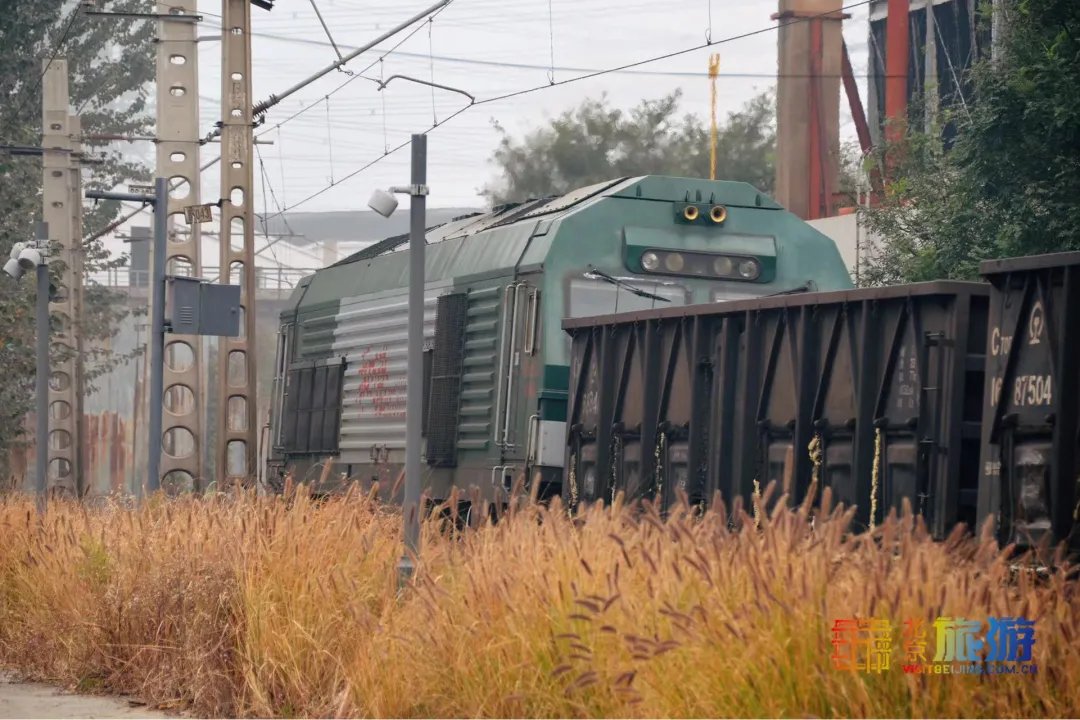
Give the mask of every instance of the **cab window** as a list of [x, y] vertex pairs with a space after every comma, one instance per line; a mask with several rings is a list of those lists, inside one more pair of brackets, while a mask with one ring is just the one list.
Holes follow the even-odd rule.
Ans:
[[[685, 287], [675, 283], [618, 278], [623, 286], [615, 285], [602, 280], [577, 277], [570, 280], [569, 287], [569, 317], [577, 318], [646, 310], [683, 305], [687, 303], [688, 294]], [[633, 287], [652, 295], [667, 299], [668, 303], [652, 297], [639, 295], [630, 291], [627, 286]]]

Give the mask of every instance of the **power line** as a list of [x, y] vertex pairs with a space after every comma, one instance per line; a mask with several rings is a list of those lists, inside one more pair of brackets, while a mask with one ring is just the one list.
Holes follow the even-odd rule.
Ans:
[[[270, 240], [268, 220], [270, 217], [266, 211], [265, 203], [267, 192], [275, 207], [281, 210], [282, 206], [275, 192], [259, 148], [255, 146], [256, 154], [259, 162], [262, 179], [264, 206], [264, 211], [260, 217], [267, 244], [254, 254], [259, 255], [269, 250], [274, 261], [279, 267], [287, 269], [300, 269], [281, 262], [273, 248], [276, 242], [286, 237], [307, 238], [305, 234], [296, 232], [283, 212], [271, 217], [281, 216], [288, 234], [275, 233], [276, 240]], [[322, 262], [322, 258], [293, 244], [293, 250], [314, 260]], [[314, 244], [325, 245], [321, 241], [315, 240]], [[220, 278], [215, 278], [211, 281], [216, 281]]]
[[[322, 100], [328, 102], [330, 96], [335, 94], [355, 80], [361, 78], [363, 74], [372, 68], [398, 49], [403, 44], [414, 36], [450, 5], [449, 3], [430, 15], [427, 23], [419, 24], [401, 38], [388, 50], [384, 52], [375, 60], [358, 72], [350, 73], [350, 77], [325, 95]], [[274, 124], [273, 128], [279, 128], [284, 124], [292, 120], [318, 105], [320, 100], [302, 108], [283, 120]], [[256, 136], [257, 138], [269, 133], [271, 128]], [[355, 50], [345, 46], [341, 46], [348, 50]], [[321, 41], [317, 44], [325, 46]], [[258, 33], [251, 33], [257, 36]], [[364, 79], [373, 80], [371, 78]]]
[[[264, 208], [260, 219], [262, 223], [264, 235], [268, 243], [259, 253], [269, 250], [274, 260], [279, 266], [286, 267], [280, 260], [274, 251], [270, 240], [267, 221], [268, 215], [266, 206], [267, 192], [275, 207], [280, 210], [282, 206], [277, 197], [260, 151], [256, 145], [256, 152], [262, 177]], [[306, 235], [296, 232], [286, 216], [282, 215], [282, 221], [290, 237], [307, 237]], [[294, 245], [294, 249], [298, 252], [316, 260], [321, 260], [321, 258]], [[283, 235], [278, 232], [274, 235]]]
[[[470, 65], [528, 70], [593, 73], [599, 72], [646, 76], [671, 77], [703, 78], [708, 77], [707, 71], [620, 70], [606, 70], [568, 66], [542, 65], [504, 61], [486, 60], [440, 55], [433, 55], [397, 50], [399, 43], [389, 51], [400, 57], [421, 60], [431, 59], [442, 62]], [[252, 32], [253, 36], [266, 38], [271, 40], [324, 47], [332, 47], [329, 43], [321, 40], [257, 32]], [[781, 77], [790, 78], [810, 78], [811, 74], [795, 74], [723, 72], [718, 77], [765, 79]], [[886, 78], [885, 74], [868, 73], [854, 75], [858, 78]], [[815, 77], [841, 77], [837, 74], [824, 74]], [[338, 45], [343, 50], [351, 50], [356, 48], [344, 45]], [[727, 41], [722, 40], [712, 44]], [[360, 72], [366, 72], [370, 67]]]
[[[262, 179], [263, 199], [263, 207], [262, 220], [264, 237], [269, 241], [268, 225], [266, 221], [267, 211], [266, 205], [268, 180], [264, 162], [261, 156], [261, 152], [256, 148], [256, 152], [259, 162]], [[296, 234], [288, 223], [288, 219], [283, 217], [283, 221], [287, 230], [291, 233]], [[276, 265], [281, 266], [281, 263], [277, 256], [275, 251], [271, 250]], [[276, 196], [273, 200], [277, 206]]]
[[[561, 86], [683, 55], [718, 45], [732, 42], [772, 31], [784, 27], [808, 21], [833, 13], [833, 11], [814, 15], [794, 18], [786, 22], [714, 41], [709, 40], [702, 44], [606, 69], [543, 85], [536, 86], [475, 101], [462, 107], [444, 119], [436, 123], [421, 133], [425, 135], [447, 123], [473, 107], [522, 96], [550, 88]], [[361, 173], [387, 157], [397, 152], [410, 144], [411, 140], [406, 140], [392, 148], [334, 182], [314, 192], [297, 202], [283, 208], [271, 218], [282, 215], [315, 198]], [[842, 7], [838, 10], [843, 11], [870, 4], [871, 0], [861, 0]]]
[[[831, 13], [832, 11], [812, 16], [798, 17], [784, 23], [728, 37], [718, 41], [709, 41], [695, 46], [607, 69], [594, 71], [578, 76], [564, 80], [508, 93], [479, 101], [475, 104], [489, 103], [529, 94], [552, 87], [556, 87], [576, 82], [626, 70], [655, 62], [681, 56], [689, 53], [706, 49], [715, 45], [723, 44], [774, 31], [780, 28], [808, 21]], [[846, 10], [870, 4], [871, 0], [863, 0], [844, 6], [840, 10]]]

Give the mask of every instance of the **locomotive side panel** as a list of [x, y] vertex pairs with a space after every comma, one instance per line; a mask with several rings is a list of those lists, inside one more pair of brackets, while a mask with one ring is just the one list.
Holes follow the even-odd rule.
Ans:
[[[428, 232], [425, 340], [425, 484], [437, 500], [453, 487], [479, 487], [484, 498], [505, 500], [507, 487], [522, 478], [545, 493], [564, 489], [570, 342], [560, 330], [564, 318], [757, 296], [809, 286], [846, 289], [852, 284], [833, 243], [747, 184], [676, 178], [648, 177], [612, 180], [558, 197], [497, 208], [490, 213], [464, 217]], [[390, 238], [306, 279], [292, 309], [283, 314], [283, 347], [291, 347], [279, 366], [344, 364], [336, 448], [321, 440], [308, 448], [274, 446], [272, 466], [329, 491], [350, 480], [379, 483], [389, 501], [400, 495], [404, 429], [407, 251], [404, 238]], [[608, 420], [615, 411], [643, 433], [622, 432], [614, 449], [607, 429], [603, 443], [585, 441], [576, 463], [593, 456], [590, 488], [603, 495], [609, 488], [596, 486], [599, 454], [607, 465], [615, 456], [643, 493], [658, 464], [654, 445], [659, 437], [673, 441], [664, 450], [664, 466], [676, 467], [678, 489], [700, 496], [708, 482], [701, 423], [689, 420], [709, 412], [709, 402], [693, 394], [698, 356], [711, 341], [706, 324], [692, 321], [661, 363], [672, 373], [668, 400], [655, 402], [644, 380], [662, 353], [604, 347], [606, 365], [622, 352], [622, 372], [637, 376], [629, 401], [604, 409]], [[310, 422], [298, 414], [300, 384], [290, 384], [288, 370], [275, 385], [274, 428], [297, 428]], [[449, 339], [463, 326], [464, 338]]]

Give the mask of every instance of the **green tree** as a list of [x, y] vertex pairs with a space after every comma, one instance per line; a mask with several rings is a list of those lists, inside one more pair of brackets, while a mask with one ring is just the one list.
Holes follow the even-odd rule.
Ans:
[[869, 283], [876, 284], [946, 278], [977, 278], [978, 262], [985, 259], [1080, 249], [1080, 124], [1080, 106], [1075, 95], [1080, 83], [1080, 4], [1070, 0], [1015, 0], [1006, 3], [1008, 23], [998, 60], [983, 59], [970, 71], [974, 94], [942, 120], [954, 120], [958, 129], [953, 147], [946, 151], [937, 132], [910, 134], [897, 145], [885, 148], [883, 156], [890, 161], [883, 204], [865, 214], [870, 230], [883, 238], [882, 247], [866, 268]]
[[[68, 60], [70, 105], [81, 117], [83, 134], [116, 133], [146, 134], [152, 131], [152, 120], [146, 104], [154, 74], [153, 23], [145, 20], [91, 17], [80, 12], [80, 3], [56, 0], [10, 3], [0, 15], [0, 128], [0, 144], [38, 146], [41, 140], [41, 92], [42, 60], [57, 56]], [[6, 465], [9, 453], [23, 431], [23, 419], [32, 406], [34, 374], [34, 282], [16, 282], [0, 277], [0, 366], [5, 370], [0, 385], [0, 486], [9, 475]], [[34, 238], [34, 222], [41, 217], [41, 164], [39, 158], [9, 155], [0, 150], [0, 256], [5, 260], [13, 243]], [[108, 352], [100, 341], [109, 338], [124, 313], [120, 297], [100, 286], [86, 288], [82, 329], [87, 351], [87, 378], [92, 388], [92, 380], [123, 359]], [[84, 140], [84, 150], [105, 161], [83, 169], [84, 188], [109, 189], [123, 182], [149, 180], [148, 170], [124, 157], [116, 147]], [[118, 217], [121, 209], [118, 203], [100, 202], [84, 211], [84, 237], [90, 237]], [[109, 259], [99, 240], [84, 245], [87, 273], [124, 263], [125, 259]], [[108, 0], [96, 3], [97, 10], [152, 12], [151, 0]], [[61, 269], [55, 262], [50, 268], [57, 274]]]
[[[528, 131], [519, 141], [494, 122], [502, 137], [492, 159], [501, 176], [481, 192], [494, 204], [565, 193], [578, 187], [621, 176], [660, 174], [691, 177], [708, 177], [710, 157], [709, 127], [695, 114], [677, 115], [681, 91], [677, 90], [657, 100], [645, 100], [628, 112], [609, 106], [606, 96], [589, 100], [555, 118], [549, 125]], [[774, 180], [773, 159], [775, 146], [774, 99], [771, 90], [752, 98], [741, 110], [731, 113], [718, 130], [717, 178], [749, 182], [764, 192], [771, 192]]]

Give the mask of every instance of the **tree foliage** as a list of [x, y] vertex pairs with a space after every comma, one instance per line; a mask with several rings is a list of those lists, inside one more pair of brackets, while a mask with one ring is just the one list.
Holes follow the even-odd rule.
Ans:
[[[0, 130], [0, 143], [35, 147], [41, 143], [42, 61], [55, 56], [67, 59], [71, 110], [81, 116], [83, 135], [103, 133], [147, 134], [153, 131], [147, 101], [154, 75], [153, 22], [133, 19], [90, 17], [78, 11], [80, 4], [55, 0], [11, 3], [0, 15]], [[5, 276], [0, 279], [0, 364], [5, 370], [0, 386], [0, 470], [23, 428], [23, 417], [31, 409], [34, 377], [34, 283], [25, 278], [18, 284]], [[42, 167], [39, 157], [11, 156], [0, 150], [0, 257], [6, 260], [13, 243], [34, 238], [34, 223], [41, 218]], [[87, 377], [89, 382], [120, 360], [101, 343], [115, 333], [116, 323], [125, 315], [121, 298], [104, 288], [89, 286], [85, 295], [85, 313], [80, 324], [87, 350]], [[85, 189], [110, 189], [124, 182], [149, 180], [148, 169], [125, 158], [117, 147], [83, 140], [84, 151], [105, 161], [84, 167], [82, 174]], [[84, 209], [83, 237], [91, 236], [119, 217], [120, 204], [105, 201]], [[86, 273], [124, 263], [124, 259], [110, 259], [99, 241], [84, 244]], [[151, 0], [108, 0], [95, 4], [98, 10], [152, 12]], [[60, 263], [50, 263], [53, 274], [61, 272]]]
[[[588, 100], [552, 120], [548, 125], [530, 130], [519, 140], [495, 122], [502, 136], [492, 159], [501, 176], [482, 191], [494, 204], [560, 194], [584, 186], [617, 177], [656, 174], [708, 178], [710, 157], [709, 126], [694, 114], [677, 115], [681, 91], [677, 90], [661, 98], [643, 101], [627, 112], [610, 106], [606, 96]], [[717, 178], [747, 182], [768, 193], [773, 187], [773, 158], [775, 145], [774, 100], [771, 91], [755, 96], [741, 110], [731, 113], [718, 130]]]
[[953, 147], [946, 152], [936, 132], [908, 135], [901, 143], [884, 149], [884, 157], [890, 161], [883, 205], [866, 213], [869, 229], [883, 238], [882, 247], [866, 268], [869, 283], [876, 284], [946, 278], [976, 279], [979, 260], [1080, 249], [1080, 124], [1080, 107], [1075, 92], [1080, 85], [1080, 4], [1072, 0], [1015, 0], [1005, 3], [1007, 23], [999, 59], [983, 59], [970, 71], [974, 94], [942, 120], [955, 120], [958, 130]]

